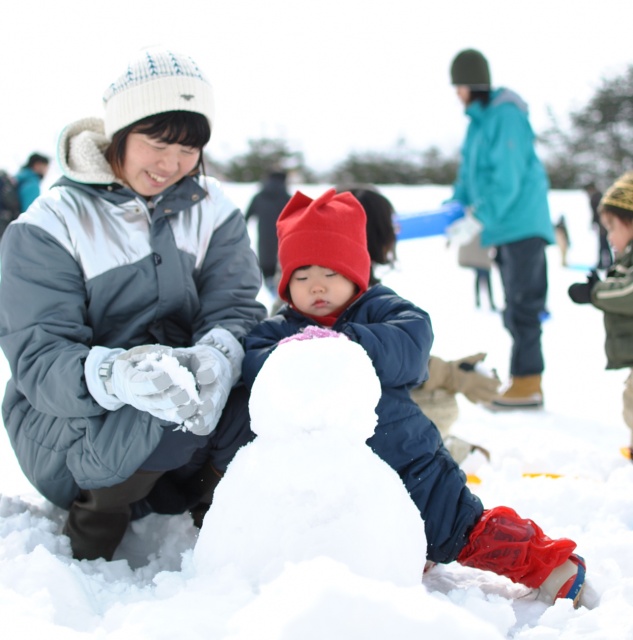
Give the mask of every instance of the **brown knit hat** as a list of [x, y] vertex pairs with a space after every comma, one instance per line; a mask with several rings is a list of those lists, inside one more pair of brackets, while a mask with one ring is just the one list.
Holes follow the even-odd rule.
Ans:
[[629, 171], [620, 176], [607, 190], [604, 194], [599, 205], [600, 211], [605, 206], [611, 206], [633, 212], [633, 171]]

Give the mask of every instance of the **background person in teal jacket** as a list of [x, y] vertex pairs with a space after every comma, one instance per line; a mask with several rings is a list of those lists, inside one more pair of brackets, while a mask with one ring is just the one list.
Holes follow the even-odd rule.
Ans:
[[527, 106], [517, 94], [505, 88], [492, 89], [488, 61], [479, 51], [470, 49], [459, 52], [451, 64], [451, 80], [470, 120], [462, 151], [461, 163], [452, 198], [471, 208], [482, 227], [481, 238], [483, 247], [495, 247], [505, 296], [504, 324], [513, 340], [510, 368], [511, 381], [491, 405], [498, 408], [539, 407], [544, 403], [541, 382], [544, 365], [541, 343], [541, 314], [546, 307], [547, 279], [545, 247], [555, 241], [547, 198], [549, 184], [544, 168], [534, 150], [534, 134], [528, 119]]
[[32, 153], [29, 157], [26, 164], [21, 168], [15, 176], [20, 204], [21, 212], [25, 212], [33, 201], [40, 195], [41, 182], [48, 170], [49, 166], [49, 158], [43, 154], [37, 153]]

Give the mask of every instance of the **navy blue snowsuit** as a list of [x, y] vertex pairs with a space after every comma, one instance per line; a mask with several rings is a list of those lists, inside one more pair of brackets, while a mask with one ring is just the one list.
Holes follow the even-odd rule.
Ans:
[[[428, 361], [433, 339], [432, 327], [428, 314], [383, 285], [377, 284], [357, 299], [337, 320], [332, 329], [343, 333], [363, 347], [371, 358], [381, 383], [382, 395], [376, 410], [378, 421], [374, 434], [367, 442], [374, 452], [398, 472], [424, 520], [429, 560], [445, 563], [455, 560], [466, 543], [469, 532], [484, 511], [481, 502], [466, 486], [466, 477], [444, 447], [439, 430], [423, 413], [409, 395], [409, 390], [428, 378]], [[315, 322], [286, 305], [275, 316], [260, 323], [245, 337], [245, 358], [243, 362], [243, 378], [249, 389], [265, 360], [281, 339], [295, 334]]]

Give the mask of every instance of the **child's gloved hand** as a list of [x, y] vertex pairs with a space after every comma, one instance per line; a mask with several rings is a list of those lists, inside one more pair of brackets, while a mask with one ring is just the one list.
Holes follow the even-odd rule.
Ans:
[[491, 401], [497, 394], [501, 383], [494, 370], [488, 375], [475, 370], [476, 365], [484, 360], [486, 353], [479, 353], [453, 361], [445, 361], [435, 356], [431, 356], [429, 360], [429, 378], [423, 385], [426, 390], [443, 389], [451, 393], [463, 393], [467, 399], [474, 403]]
[[280, 345], [290, 341], [299, 340], [305, 340], [330, 337], [349, 339], [344, 334], [333, 330], [313, 325], [308, 326], [302, 331], [281, 340], [278, 345]]
[[591, 302], [591, 292], [596, 283], [601, 281], [595, 269], [588, 274], [586, 283], [576, 283], [571, 285], [568, 290], [568, 294], [572, 301], [578, 304], [586, 304]]

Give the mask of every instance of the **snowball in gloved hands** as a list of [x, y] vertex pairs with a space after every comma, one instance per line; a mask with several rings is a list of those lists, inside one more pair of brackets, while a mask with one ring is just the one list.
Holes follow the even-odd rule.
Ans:
[[190, 368], [199, 387], [198, 394], [198, 406], [196, 412], [183, 421], [181, 428], [197, 435], [208, 435], [216, 428], [226, 404], [233, 385], [237, 383], [241, 374], [241, 365], [244, 354], [243, 348], [237, 339], [228, 331], [221, 327], [214, 327], [192, 347], [175, 350], [178, 358]]
[[112, 362], [110, 378], [106, 382], [106, 389], [121, 401], [166, 421], [179, 423], [196, 412], [199, 402], [194, 380], [192, 374], [181, 367], [172, 355], [172, 349], [161, 345], [142, 345], [119, 354]]
[[216, 425], [226, 404], [233, 383], [231, 364], [227, 356], [216, 347], [205, 344], [198, 344], [193, 347], [174, 349], [174, 355], [182, 365], [191, 371], [199, 387], [196, 411], [184, 420], [181, 428], [197, 435], [206, 435], [212, 432]]
[[194, 376], [197, 383], [201, 386], [211, 384], [221, 375], [223, 368], [221, 359], [227, 358], [215, 348], [207, 345], [194, 345], [196, 346], [185, 348], [177, 348], [173, 349], [173, 356], [178, 360], [180, 364], [191, 372]]
[[199, 388], [198, 394], [199, 404], [195, 412], [183, 421], [182, 429], [190, 431], [196, 435], [205, 435], [211, 432], [219, 419], [219, 415], [224, 406], [225, 400], [219, 413], [217, 410], [224, 395], [223, 385], [218, 383], [218, 379], [226, 368], [221, 359], [226, 361], [226, 357], [215, 348], [207, 345], [197, 345], [192, 347], [174, 349], [174, 355], [183, 367], [188, 369], [194, 376]]
[[190, 431], [196, 435], [206, 435], [212, 432], [216, 427], [229, 395], [230, 389], [227, 378], [222, 381], [217, 380], [213, 383], [201, 386], [199, 392], [199, 397], [200, 403], [195, 413], [183, 421], [182, 428], [184, 430]]

